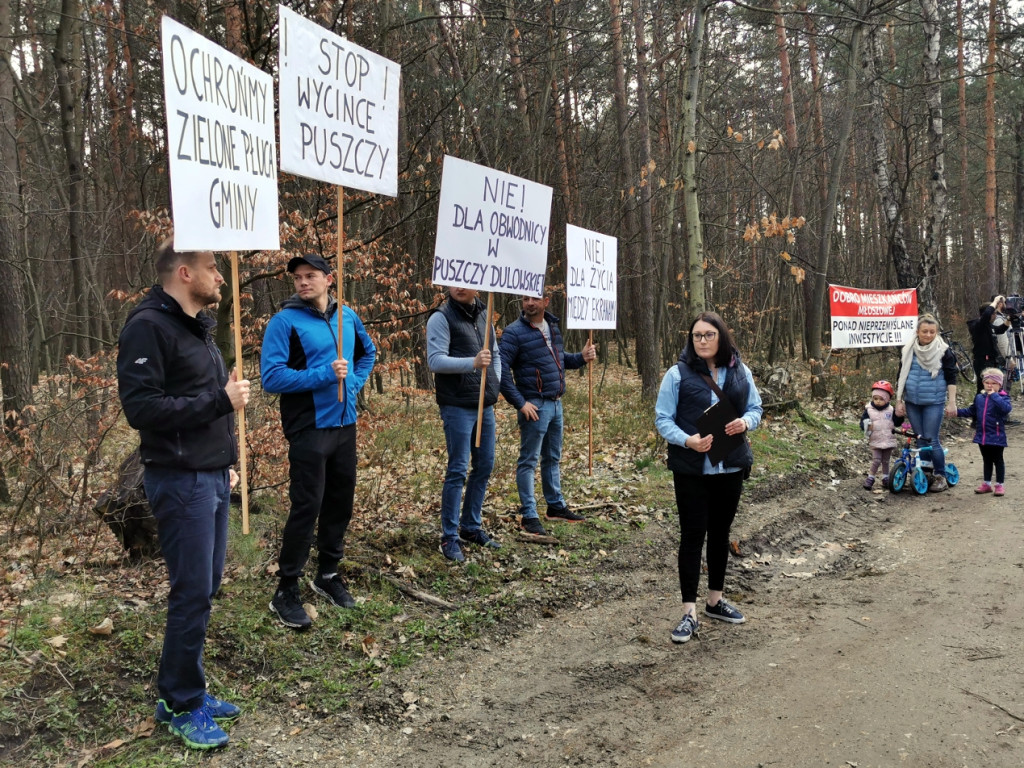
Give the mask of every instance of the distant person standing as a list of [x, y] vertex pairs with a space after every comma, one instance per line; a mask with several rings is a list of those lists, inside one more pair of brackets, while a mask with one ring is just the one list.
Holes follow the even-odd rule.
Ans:
[[[448, 461], [442, 492], [441, 511], [442, 536], [440, 549], [445, 558], [457, 562], [465, 561], [460, 542], [496, 549], [501, 547], [482, 529], [482, 506], [494, 462], [495, 446], [495, 424], [493, 407], [499, 396], [501, 372], [501, 359], [496, 347], [494, 328], [490, 327], [488, 347], [483, 344], [490, 320], [476, 290], [452, 287], [447, 300], [431, 314], [426, 325], [427, 359], [429, 370], [435, 374], [435, 395], [444, 429]], [[486, 379], [480, 446], [475, 447], [482, 370]]]
[[234, 412], [243, 409], [249, 398], [249, 382], [230, 376], [211, 334], [215, 321], [202, 310], [220, 301], [222, 280], [213, 252], [175, 252], [172, 239], [166, 239], [155, 252], [159, 282], [129, 315], [120, 336], [117, 364], [120, 401], [129, 424], [139, 432], [146, 495], [157, 523], [158, 536], [170, 583], [165, 634], [157, 679], [158, 699], [155, 717], [192, 748], [209, 749], [225, 745], [229, 738], [217, 722], [238, 718], [240, 709], [207, 693], [203, 654], [212, 598], [219, 591], [226, 554], [230, 487], [238, 480], [231, 466], [238, 460]]
[[997, 294], [990, 303], [980, 307], [978, 319], [970, 323], [972, 342], [972, 361], [976, 376], [976, 392], [980, 393], [983, 388], [981, 370], [990, 367], [1002, 367], [1005, 363], [1008, 340], [1006, 333], [1009, 327], [1008, 319], [1003, 312], [1005, 305], [1005, 298]]
[[536, 468], [539, 458], [547, 519], [579, 523], [586, 518], [568, 509], [561, 488], [560, 465], [563, 442], [563, 413], [561, 399], [566, 387], [565, 371], [584, 367], [597, 356], [594, 346], [588, 342], [580, 354], [565, 353], [557, 317], [548, 312], [550, 297], [522, 296], [522, 316], [505, 327], [499, 346], [503, 369], [507, 372], [501, 383], [501, 393], [517, 411], [521, 445], [516, 474], [522, 528], [529, 534], [547, 535], [539, 519], [534, 489]]
[[[310, 553], [315, 528], [318, 554], [317, 574], [310, 582], [311, 589], [339, 608], [353, 608], [355, 603], [337, 569], [344, 555], [344, 540], [353, 512], [356, 477], [356, 398], [372, 371], [377, 351], [357, 314], [348, 307], [342, 307], [328, 294], [334, 278], [327, 262], [315, 253], [291, 258], [287, 268], [294, 281], [295, 294], [283, 302], [281, 310], [271, 318], [264, 335], [261, 364], [264, 391], [280, 394], [281, 423], [289, 446], [290, 512], [282, 535], [277, 588], [269, 607], [285, 626], [302, 630], [312, 625], [302, 602], [298, 584]], [[344, 346], [339, 360], [337, 312], [342, 312]], [[338, 402], [339, 384], [344, 386], [344, 402]]]

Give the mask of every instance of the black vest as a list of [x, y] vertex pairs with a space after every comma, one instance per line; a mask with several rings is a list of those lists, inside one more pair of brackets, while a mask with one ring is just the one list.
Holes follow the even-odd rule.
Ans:
[[[677, 366], [681, 376], [675, 418], [676, 425], [689, 435], [699, 434], [696, 421], [711, 404], [711, 388], [700, 374], [710, 375], [701, 361], [697, 363], [704, 369], [698, 372], [681, 361]], [[749, 392], [749, 385], [738, 360], [727, 369], [723, 392], [738, 414], [742, 415], [746, 411]], [[686, 447], [668, 444], [667, 466], [669, 470], [687, 475], [703, 475], [705, 455]], [[750, 468], [754, 462], [749, 442], [745, 440], [743, 445], [733, 450], [723, 461], [724, 467]]]
[[[478, 299], [469, 307], [450, 298], [437, 311], [443, 313], [448, 324], [450, 337], [448, 356], [459, 358], [473, 358], [483, 348], [486, 325], [486, 307]], [[435, 374], [435, 396], [438, 404], [474, 408], [478, 408], [480, 387], [480, 369], [474, 369], [471, 373], [457, 374]], [[496, 404], [500, 390], [498, 377], [493, 363], [486, 368], [487, 376], [484, 400], [484, 407]], [[493, 332], [490, 337], [492, 356], [492, 362], [496, 354]]]

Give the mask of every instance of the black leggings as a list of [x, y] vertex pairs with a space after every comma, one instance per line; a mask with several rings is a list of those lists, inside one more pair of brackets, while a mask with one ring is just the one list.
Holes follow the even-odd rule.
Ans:
[[1005, 467], [1003, 457], [1004, 446], [982, 445], [978, 444], [983, 460], [983, 470], [985, 482], [989, 482], [992, 478], [994, 466], [995, 470], [996, 483], [1003, 484], [1005, 477]]
[[708, 590], [723, 591], [728, 557], [730, 528], [737, 510], [743, 484], [742, 471], [719, 474], [694, 476], [674, 473], [674, 486], [680, 525], [680, 542], [678, 556], [678, 565], [682, 602], [696, 603], [700, 575], [702, 549], [707, 538]]

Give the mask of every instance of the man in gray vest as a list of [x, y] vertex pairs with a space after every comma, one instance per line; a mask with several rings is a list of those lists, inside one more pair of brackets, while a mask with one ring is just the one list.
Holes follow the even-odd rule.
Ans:
[[[428, 318], [426, 331], [428, 369], [435, 375], [435, 394], [444, 428], [448, 460], [441, 501], [442, 553], [449, 560], [462, 563], [465, 559], [460, 542], [496, 549], [501, 547], [482, 529], [482, 507], [488, 481], [493, 467], [495, 450], [495, 424], [493, 406], [498, 399], [501, 367], [494, 331], [491, 326], [488, 347], [484, 346], [484, 335], [490, 320], [476, 290], [452, 287], [447, 300]], [[481, 375], [485, 371], [486, 381], [480, 447], [475, 446]]]

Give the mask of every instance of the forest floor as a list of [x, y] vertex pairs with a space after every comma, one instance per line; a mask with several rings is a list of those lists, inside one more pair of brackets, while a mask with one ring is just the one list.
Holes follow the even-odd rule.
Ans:
[[[963, 480], [950, 492], [917, 497], [909, 488], [899, 495], [862, 489], [862, 466], [851, 466], [814, 482], [745, 499], [733, 530], [740, 550], [730, 561], [726, 591], [749, 619], [740, 627], [702, 620], [698, 636], [686, 645], [672, 645], [668, 633], [681, 616], [675, 564], [676, 528], [672, 510], [628, 539], [615, 570], [603, 570], [565, 601], [517, 617], [501, 631], [389, 675], [362, 710], [320, 720], [274, 710], [247, 713], [231, 730], [233, 746], [202, 761], [218, 768], [312, 765], [359, 765], [365, 768], [447, 766], [857, 766], [1024, 766], [1024, 689], [1020, 661], [1024, 651], [1024, 602], [1020, 588], [1024, 563], [1024, 461], [1019, 450], [1007, 450], [1007, 496], [975, 495], [981, 460], [967, 433], [948, 443]], [[1011, 445], [1021, 439], [1019, 428], [1011, 430]]]

